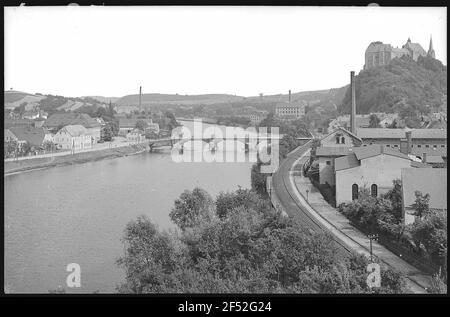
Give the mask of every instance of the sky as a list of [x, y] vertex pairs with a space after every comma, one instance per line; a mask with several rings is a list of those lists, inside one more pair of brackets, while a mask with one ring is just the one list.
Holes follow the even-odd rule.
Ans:
[[371, 42], [379, 41], [401, 47], [409, 37], [427, 50], [431, 34], [437, 58], [447, 65], [447, 21], [446, 8], [317, 7], [219, 7], [179, 7], [173, 6], [157, 7], [104, 7], [100, 6], [34, 7], [4, 7], [5, 71], [5, 90], [13, 89], [30, 93], [55, 94], [73, 97], [93, 95], [115, 97], [138, 93], [140, 85], [144, 93], [167, 93], [190, 94], [223, 93], [247, 96], [264, 95], [342, 87], [349, 83], [351, 69], [358, 73], [364, 66], [364, 51]]

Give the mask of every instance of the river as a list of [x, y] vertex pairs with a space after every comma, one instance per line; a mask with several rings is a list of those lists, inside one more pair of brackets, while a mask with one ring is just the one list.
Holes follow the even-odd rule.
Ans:
[[[250, 187], [250, 171], [252, 163], [248, 161], [239, 163], [176, 162], [172, 159], [170, 149], [150, 153], [146, 152], [138, 155], [17, 174], [4, 177], [4, 220], [5, 224], [4, 261], [5, 291], [13, 293], [46, 293], [60, 286], [70, 293], [115, 292], [115, 286], [124, 280], [124, 271], [114, 263], [124, 252], [121, 240], [126, 224], [140, 215], [146, 215], [162, 229], [175, 228], [168, 216], [175, 200], [185, 190], [198, 186], [204, 188], [214, 197], [220, 192]], [[66, 284], [66, 266], [70, 263], [78, 263], [81, 269], [81, 288], [68, 288]], [[193, 123], [185, 122], [185, 126], [190, 128]]]

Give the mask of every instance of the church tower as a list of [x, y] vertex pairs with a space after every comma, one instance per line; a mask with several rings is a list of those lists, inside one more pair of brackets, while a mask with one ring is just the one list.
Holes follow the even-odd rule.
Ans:
[[434, 58], [435, 58], [435, 52], [433, 48], [432, 39], [431, 34], [430, 36], [430, 40], [429, 49], [427, 55], [428, 56]]
[[433, 39], [431, 38], [431, 34], [430, 36], [430, 48], [429, 46], [427, 56], [430, 56], [432, 58], [436, 58], [436, 54], [434, 53], [433, 44]]

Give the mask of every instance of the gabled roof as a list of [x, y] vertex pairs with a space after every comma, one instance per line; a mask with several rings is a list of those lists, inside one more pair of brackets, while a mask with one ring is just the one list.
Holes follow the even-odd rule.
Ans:
[[45, 132], [43, 128], [24, 127], [11, 127], [9, 130], [16, 136], [19, 141], [26, 141], [30, 143], [31, 145], [36, 146], [41, 146], [43, 142], [45, 134]]
[[447, 137], [447, 131], [443, 129], [413, 129], [411, 135], [413, 140], [414, 139], [446, 139]]
[[335, 171], [343, 170], [355, 167], [360, 165], [360, 161], [357, 159], [355, 154], [353, 153], [350, 154], [342, 157], [335, 158]]
[[408, 160], [410, 160], [411, 159], [407, 156], [409, 155], [404, 154], [397, 150], [389, 149], [391, 148], [386, 148], [382, 145], [370, 145], [372, 146], [359, 147], [355, 147], [354, 150], [353, 150], [358, 160], [360, 160], [375, 156], [382, 154], [389, 155], [401, 158]]
[[100, 124], [94, 119], [87, 114], [81, 113], [57, 113], [50, 116], [45, 122], [45, 126], [51, 128], [55, 128], [59, 126], [74, 125], [81, 125], [85, 127], [85, 128], [89, 128], [100, 127]]
[[316, 156], [328, 156], [326, 157], [335, 156], [344, 156], [349, 154], [352, 153], [352, 147], [318, 147], [316, 150]]
[[337, 128], [325, 136], [320, 139], [322, 140], [339, 131], [340, 131], [349, 135], [355, 139], [362, 143], [362, 142], [361, 138], [351, 132], [347, 130], [342, 127], [339, 127]]
[[401, 170], [403, 200], [404, 208], [411, 208], [411, 206], [415, 201], [415, 191], [420, 191], [423, 195], [430, 194], [430, 198], [429, 207], [433, 209], [447, 209], [447, 169], [433, 169], [411, 168], [406, 168]]
[[58, 132], [58, 133], [62, 131], [65, 132], [66, 132], [73, 137], [77, 137], [81, 135], [86, 134], [87, 132], [86, 128], [81, 125], [68, 125], [64, 127]]
[[357, 131], [357, 135], [362, 139], [368, 138], [379, 139], [399, 139], [404, 138], [406, 137], [405, 130], [403, 129], [398, 129], [378, 128], [358, 128]]
[[384, 147], [380, 145], [371, 145], [373, 146], [361, 147], [352, 147], [352, 153], [343, 157], [339, 157], [335, 159], [335, 170], [337, 171], [355, 167], [360, 165], [360, 161], [364, 159], [372, 157], [383, 154], [398, 157], [403, 159], [410, 160], [408, 156], [398, 151], [389, 149]]
[[[406, 130], [404, 129], [373, 128], [357, 128], [357, 134], [360, 138], [365, 139], [399, 139], [406, 138]], [[447, 139], [447, 131], [443, 129], [411, 129], [411, 139]]]

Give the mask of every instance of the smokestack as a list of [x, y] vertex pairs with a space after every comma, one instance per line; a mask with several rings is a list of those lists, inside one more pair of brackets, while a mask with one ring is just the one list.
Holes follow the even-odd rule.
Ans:
[[351, 78], [351, 109], [350, 124], [351, 132], [354, 134], [356, 134], [356, 107], [355, 90], [355, 86], [354, 71], [352, 71], [350, 72]]
[[289, 102], [291, 102], [291, 90], [289, 90]]
[[142, 88], [140, 85], [139, 92], [139, 111], [142, 112], [141, 98]]
[[405, 154], [409, 154], [411, 153], [412, 137], [412, 131], [406, 131], [407, 147], [407, 153]]

